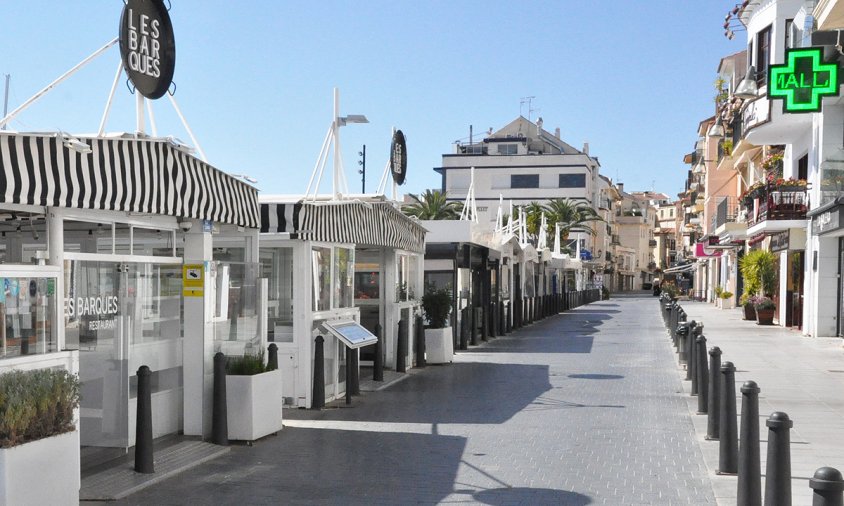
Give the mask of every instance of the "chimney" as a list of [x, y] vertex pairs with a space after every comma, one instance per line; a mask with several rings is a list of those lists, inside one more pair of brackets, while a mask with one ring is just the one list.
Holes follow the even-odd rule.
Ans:
[[561, 132], [559, 127], [558, 126], [555, 130], [554, 134], [557, 139], [560, 139]]
[[589, 144], [588, 142], [584, 142], [582, 152], [583, 150], [583, 153], [588, 155], [589, 153]]
[[623, 192], [624, 190], [624, 183], [619, 182], [619, 183], [616, 184], [617, 188], [619, 192]]

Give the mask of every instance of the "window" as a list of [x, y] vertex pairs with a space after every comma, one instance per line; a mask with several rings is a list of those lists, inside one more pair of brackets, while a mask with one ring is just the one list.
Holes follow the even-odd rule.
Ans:
[[539, 174], [529, 174], [527, 175], [511, 175], [511, 188], [539, 188]]
[[334, 307], [342, 308], [353, 307], [352, 298], [353, 294], [354, 250], [347, 248], [336, 248], [334, 262]]
[[312, 252], [312, 309], [316, 311], [330, 310], [330, 294], [331, 248], [319, 247], [313, 247]]
[[559, 174], [559, 188], [585, 188], [586, 184], [585, 178], [585, 174]]
[[788, 19], [785, 23], [785, 47], [786, 49], [795, 47], [796, 40], [794, 37], [794, 28], [793, 19]]
[[498, 154], [503, 155], [516, 155], [518, 151], [517, 144], [499, 144], [497, 148]]
[[801, 179], [806, 180], [808, 179], [808, 152], [798, 160], [797, 169], [797, 179]]
[[770, 50], [771, 26], [769, 26], [757, 33], [757, 54], [756, 61], [757, 83], [759, 87], [767, 85], [767, 76], [770, 59]]

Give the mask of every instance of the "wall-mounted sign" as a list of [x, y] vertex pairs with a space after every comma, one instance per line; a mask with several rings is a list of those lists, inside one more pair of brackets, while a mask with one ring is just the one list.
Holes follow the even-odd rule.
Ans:
[[822, 213], [812, 217], [812, 233], [815, 235], [821, 235], [839, 229], [841, 221], [840, 219], [840, 215], [842, 208], [841, 206], [836, 206]]
[[203, 264], [185, 264], [183, 267], [183, 296], [188, 297], [202, 297], [204, 294], [204, 268]]
[[170, 86], [174, 72], [175, 62], [175, 44], [172, 24], [163, 0], [127, 0], [121, 15], [119, 39], [120, 50], [124, 68], [129, 78], [137, 90], [146, 98], [157, 99], [164, 95]]
[[742, 132], [746, 132], [759, 125], [768, 122], [770, 118], [770, 106], [771, 102], [766, 96], [762, 96], [746, 103], [742, 112], [741, 120], [742, 122]]
[[790, 239], [788, 230], [782, 230], [774, 233], [770, 235], [770, 252], [777, 252], [787, 250], [789, 249], [789, 239]]
[[770, 65], [768, 72], [768, 79], [767, 96], [771, 99], [783, 99], [783, 113], [795, 113], [820, 112], [822, 105], [822, 96], [839, 96], [838, 63], [824, 63], [823, 58], [823, 48], [819, 47], [786, 49], [785, 64]]
[[393, 179], [396, 184], [401, 185], [405, 182], [407, 167], [407, 160], [406, 143], [405, 138], [401, 130], [397, 130], [394, 134], [392, 139], [390, 159], [390, 166]]
[[354, 321], [345, 321], [341, 322], [324, 322], [323, 327], [342, 342], [349, 348], [356, 349], [376, 343], [378, 338], [358, 323]]

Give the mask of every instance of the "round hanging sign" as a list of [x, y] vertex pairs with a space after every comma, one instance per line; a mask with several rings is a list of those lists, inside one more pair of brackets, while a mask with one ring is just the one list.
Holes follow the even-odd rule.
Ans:
[[394, 134], [392, 139], [390, 161], [391, 172], [395, 183], [401, 185], [405, 182], [407, 167], [407, 155], [405, 138], [401, 130], [397, 130]]
[[162, 0], [127, 0], [121, 15], [119, 39], [120, 50], [124, 68], [130, 80], [141, 95], [150, 99], [158, 99], [166, 93], [172, 81], [175, 65], [175, 44], [172, 24], [167, 9]]

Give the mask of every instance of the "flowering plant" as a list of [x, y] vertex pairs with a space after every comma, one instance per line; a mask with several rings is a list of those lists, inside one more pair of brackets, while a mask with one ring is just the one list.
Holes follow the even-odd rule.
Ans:
[[755, 309], [760, 310], [766, 310], [775, 309], [776, 307], [772, 299], [762, 296], [764, 297], [756, 297], [755, 304]]
[[772, 169], [782, 162], [783, 158], [783, 153], [779, 151], [775, 151], [770, 153], [763, 159], [761, 163], [761, 167], [766, 170]]
[[806, 188], [808, 184], [806, 180], [802, 179], [798, 179], [792, 178], [785, 179], [781, 177], [777, 177], [772, 172], [766, 176], [767, 183], [776, 188], [783, 187], [793, 187]]

